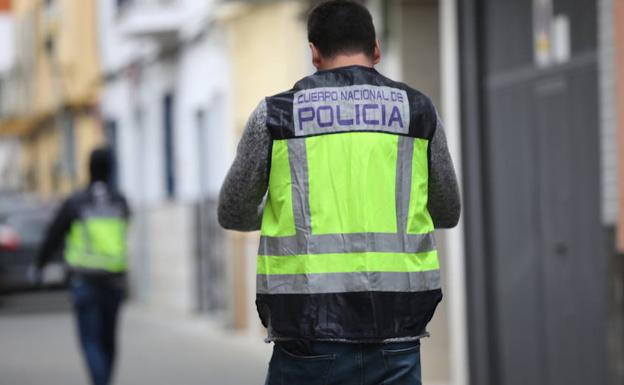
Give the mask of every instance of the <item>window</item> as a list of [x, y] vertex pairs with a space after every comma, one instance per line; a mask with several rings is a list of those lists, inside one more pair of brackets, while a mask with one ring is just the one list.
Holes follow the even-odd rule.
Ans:
[[76, 143], [74, 121], [74, 117], [67, 111], [62, 111], [57, 118], [59, 126], [61, 127], [62, 139], [61, 168], [61, 173], [73, 182], [76, 174]]
[[174, 118], [173, 114], [174, 96], [171, 92], [164, 95], [162, 102], [163, 108], [163, 140], [164, 144], [165, 186], [166, 195], [169, 199], [175, 197], [175, 170], [174, 147]]
[[3, 118], [3, 116], [6, 112], [8, 106], [5, 106], [4, 103], [6, 103], [5, 98], [4, 100], [3, 79], [4, 78], [0, 77], [0, 118]]
[[198, 109], [195, 114], [195, 124], [197, 136], [197, 157], [198, 165], [197, 165], [199, 180], [199, 186], [198, 193], [202, 198], [206, 189], [207, 173], [207, 156], [205, 144], [206, 142], [205, 111], [202, 109]]
[[133, 1], [134, 0], [115, 0], [116, 8], [117, 12], [119, 13], [124, 11]]
[[119, 185], [119, 180], [118, 167], [119, 163], [118, 150], [118, 132], [117, 121], [113, 119], [105, 119], [105, 133], [108, 145], [115, 156], [115, 163], [111, 177], [111, 185], [116, 189]]

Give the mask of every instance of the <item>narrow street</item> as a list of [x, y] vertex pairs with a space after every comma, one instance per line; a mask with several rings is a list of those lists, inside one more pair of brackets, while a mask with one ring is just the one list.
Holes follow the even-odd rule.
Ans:
[[[115, 385], [200, 385], [254, 385], [263, 383], [271, 345], [263, 344], [261, 336], [253, 337], [221, 332], [206, 321], [153, 313], [143, 308], [130, 304], [124, 308], [121, 320], [120, 350]], [[84, 385], [88, 383], [74, 332], [73, 321], [65, 293], [30, 294], [0, 298], [0, 385]]]

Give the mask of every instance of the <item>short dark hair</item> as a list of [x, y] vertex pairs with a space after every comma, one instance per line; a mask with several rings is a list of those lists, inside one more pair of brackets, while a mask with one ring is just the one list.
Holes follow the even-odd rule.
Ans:
[[372, 58], [374, 53], [376, 38], [372, 17], [367, 8], [357, 2], [345, 0], [331, 0], [322, 3], [312, 9], [308, 17], [308, 40], [316, 46], [322, 56], [328, 58], [334, 57], [338, 54], [352, 54], [363, 53]]

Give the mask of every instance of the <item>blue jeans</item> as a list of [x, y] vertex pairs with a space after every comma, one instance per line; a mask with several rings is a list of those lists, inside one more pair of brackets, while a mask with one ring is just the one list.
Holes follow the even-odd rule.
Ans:
[[110, 385], [115, 360], [116, 344], [116, 330], [118, 313], [123, 297], [123, 290], [117, 287], [100, 283], [91, 282], [86, 279], [76, 278], [71, 280], [71, 288], [78, 332], [82, 349], [89, 371], [92, 384], [97, 385]]
[[323, 342], [281, 342], [275, 343], [265, 385], [421, 385], [420, 345], [419, 341], [382, 344], [354, 344]]

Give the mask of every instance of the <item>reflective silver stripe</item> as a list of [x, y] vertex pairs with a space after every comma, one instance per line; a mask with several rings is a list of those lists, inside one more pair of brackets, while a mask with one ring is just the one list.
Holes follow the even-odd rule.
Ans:
[[439, 269], [430, 271], [405, 273], [389, 272], [364, 272], [288, 275], [257, 275], [257, 294], [311, 294], [377, 291], [390, 292], [417, 292], [437, 289], [441, 287]]
[[84, 252], [85, 255], [91, 257], [95, 255], [92, 245], [91, 238], [89, 235], [87, 223], [85, 218], [81, 217], [80, 219], [80, 223], [82, 228], [83, 241], [86, 249]]
[[412, 165], [414, 146], [414, 138], [402, 136], [400, 136], [398, 140], [397, 168], [396, 171], [396, 199], [397, 221], [397, 233], [405, 233], [407, 230], [407, 222], [411, 191]]
[[294, 214], [295, 227], [297, 234], [309, 234], [311, 231], [310, 217], [311, 218], [309, 202], [309, 185], [308, 166], [306, 150], [306, 143], [304, 138], [288, 140], [288, 154], [291, 173], [292, 193], [292, 203]]
[[430, 251], [435, 249], [435, 242], [433, 232], [424, 234], [364, 233], [333, 234], [313, 235], [299, 235], [284, 237], [274, 237], [262, 236], [260, 240], [259, 255], [282, 256], [313, 254], [338, 253], [379, 252], [413, 253]]

